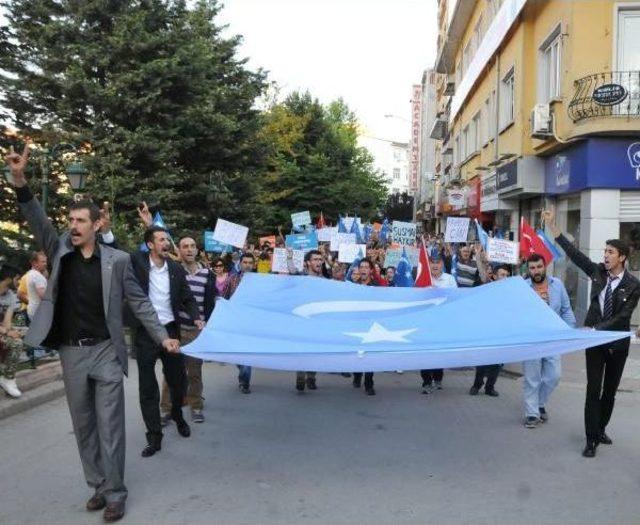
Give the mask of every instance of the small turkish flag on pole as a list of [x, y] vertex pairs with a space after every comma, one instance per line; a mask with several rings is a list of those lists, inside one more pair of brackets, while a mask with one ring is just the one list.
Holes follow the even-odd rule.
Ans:
[[554, 257], [547, 247], [534, 230], [522, 216], [520, 227], [520, 256], [526, 260], [533, 254], [538, 254], [544, 258], [546, 265], [550, 264]]
[[418, 269], [416, 279], [414, 286], [417, 287], [428, 287], [433, 286], [432, 278], [431, 273], [428, 256], [425, 242], [423, 237], [422, 242], [419, 250], [419, 254]]

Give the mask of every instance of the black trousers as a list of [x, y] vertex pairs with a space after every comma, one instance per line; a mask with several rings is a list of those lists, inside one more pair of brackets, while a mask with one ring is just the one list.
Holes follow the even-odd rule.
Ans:
[[[374, 373], [372, 372], [364, 372], [364, 385], [365, 389], [373, 388], [374, 384], [374, 379], [373, 381]], [[353, 375], [353, 382], [360, 384], [362, 380], [363, 374], [362, 372], [354, 372]]]
[[611, 353], [607, 347], [600, 346], [586, 349], [586, 361], [587, 381], [585, 407], [585, 431], [587, 439], [596, 440], [605, 429], [610, 420], [614, 406], [615, 395], [619, 385], [629, 351], [615, 351]]
[[[139, 328], [135, 335], [136, 354], [139, 376], [139, 396], [142, 415], [147, 431], [146, 435], [149, 444], [159, 444], [162, 438], [162, 432], [160, 410], [160, 393], [155, 371], [156, 362], [158, 358], [162, 361], [163, 373], [168, 385], [172, 404], [171, 415], [174, 420], [182, 418], [182, 406], [187, 387], [187, 379], [184, 356], [182, 353], [174, 354], [168, 353], [159, 345], [152, 340], [144, 328]], [[177, 338], [178, 332], [174, 322], [166, 326], [170, 337]]]
[[502, 365], [498, 364], [496, 365], [487, 365], [477, 366], [476, 369], [475, 378], [473, 386], [478, 389], [481, 388], [484, 382], [484, 379], [486, 376], [485, 391], [492, 391], [494, 388]]
[[423, 385], [431, 385], [433, 381], [440, 382], [443, 380], [443, 369], [424, 369], [419, 371], [423, 381]]

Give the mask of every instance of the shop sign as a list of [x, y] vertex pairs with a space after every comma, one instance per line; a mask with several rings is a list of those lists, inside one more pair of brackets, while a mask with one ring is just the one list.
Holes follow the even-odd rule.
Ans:
[[592, 98], [595, 103], [602, 106], [612, 106], [620, 104], [627, 98], [628, 92], [622, 85], [611, 83], [600, 86], [593, 91]]

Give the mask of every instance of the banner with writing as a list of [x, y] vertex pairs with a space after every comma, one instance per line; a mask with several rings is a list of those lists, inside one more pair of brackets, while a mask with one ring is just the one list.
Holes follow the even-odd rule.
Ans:
[[213, 238], [215, 232], [211, 231], [204, 231], [204, 248], [205, 252], [216, 253], [230, 253], [233, 251], [233, 247], [227, 244], [222, 243], [217, 241]]
[[454, 243], [463, 243], [467, 242], [470, 220], [468, 217], [448, 217], [447, 219], [445, 235], [445, 242]]
[[330, 244], [330, 251], [339, 251], [341, 244], [356, 244], [356, 235], [349, 233], [338, 233], [336, 230], [331, 237]]
[[504, 263], [517, 265], [519, 261], [519, 244], [512, 241], [502, 239], [488, 238], [487, 251], [487, 257], [490, 262]]
[[416, 224], [412, 223], [397, 221], [393, 221], [392, 226], [392, 238], [394, 243], [398, 243], [399, 245], [414, 246], [416, 242]]
[[219, 218], [214, 229], [213, 239], [219, 242], [240, 248], [244, 247], [248, 233], [248, 227], [233, 223], [229, 221]]
[[286, 235], [285, 242], [286, 247], [298, 250], [309, 250], [318, 248], [318, 240], [317, 235], [315, 231], [307, 233], [295, 234]]
[[292, 224], [294, 227], [310, 225], [312, 222], [309, 210], [303, 212], [293, 213], [291, 216]]
[[366, 244], [342, 244], [339, 248], [339, 254], [338, 261], [342, 263], [347, 263], [351, 264], [358, 257], [361, 252], [363, 256], [366, 256]]

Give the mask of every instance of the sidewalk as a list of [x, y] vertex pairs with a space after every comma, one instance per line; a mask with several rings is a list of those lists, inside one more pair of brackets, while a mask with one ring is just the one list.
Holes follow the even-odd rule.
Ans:
[[60, 362], [56, 361], [44, 361], [38, 364], [37, 368], [21, 370], [16, 374], [16, 380], [18, 387], [22, 392], [22, 396], [16, 400], [0, 391], [0, 420], [25, 411], [64, 395], [64, 388], [62, 380], [62, 372]]

